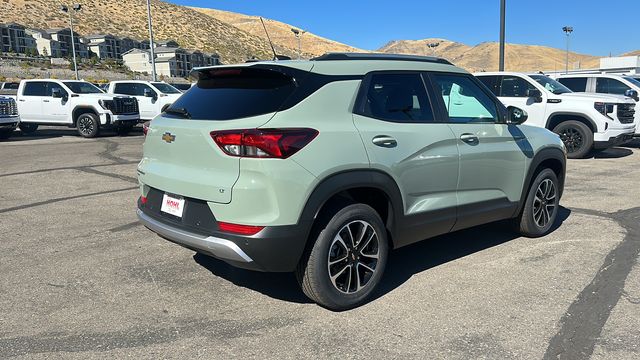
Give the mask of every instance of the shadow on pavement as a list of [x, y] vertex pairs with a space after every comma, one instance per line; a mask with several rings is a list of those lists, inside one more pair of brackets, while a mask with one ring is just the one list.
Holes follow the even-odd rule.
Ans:
[[[18, 130], [15, 131], [9, 139], [1, 140], [2, 143], [20, 142], [23, 141], [47, 139], [65, 137], [74, 137], [79, 139], [83, 139], [78, 133], [76, 128], [60, 127], [39, 127], [34, 133], [26, 134]], [[130, 133], [120, 137], [134, 137], [143, 136], [142, 127], [138, 125], [132, 129]], [[100, 133], [97, 138], [120, 136], [116, 134], [115, 129], [103, 129]]]
[[594, 159], [610, 159], [621, 158], [629, 156], [633, 154], [633, 151], [628, 148], [613, 147], [615, 148], [611, 148], [601, 151], [594, 153]]
[[[370, 301], [374, 301], [400, 286], [414, 275], [443, 264], [507, 242], [519, 237], [518, 233], [514, 231], [509, 221], [501, 221], [445, 235], [440, 236], [391, 251], [383, 279], [374, 293]], [[264, 273], [236, 268], [220, 260], [200, 254], [194, 254], [194, 260], [213, 274], [235, 284], [261, 293], [272, 298], [297, 303], [307, 303], [311, 302], [302, 292], [293, 273]], [[571, 214], [571, 210], [561, 206], [552, 232], [558, 229]]]

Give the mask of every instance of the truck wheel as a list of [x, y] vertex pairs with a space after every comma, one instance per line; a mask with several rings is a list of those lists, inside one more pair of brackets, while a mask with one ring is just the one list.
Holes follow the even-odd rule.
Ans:
[[296, 274], [303, 291], [309, 298], [322, 306], [335, 311], [344, 310], [354, 307], [366, 301], [380, 281], [385, 268], [388, 254], [387, 232], [380, 217], [374, 209], [364, 204], [355, 204], [344, 207], [336, 213], [318, 235], [312, 248], [299, 264]]
[[19, 126], [20, 129], [23, 133], [28, 134], [32, 133], [36, 131], [38, 127], [38, 124], [30, 123], [20, 123]]
[[80, 136], [87, 138], [92, 138], [98, 135], [100, 128], [100, 124], [97, 115], [90, 113], [84, 113], [79, 116], [76, 122], [77, 130]]
[[7, 139], [12, 136], [13, 131], [14, 130], [0, 130], [0, 139], [2, 140]]
[[567, 149], [567, 157], [572, 159], [585, 158], [591, 151], [593, 147], [593, 133], [590, 128], [583, 123], [575, 120], [569, 120], [561, 123], [554, 128], [553, 132], [559, 135], [564, 144]]
[[531, 184], [521, 215], [516, 220], [516, 224], [520, 233], [524, 236], [529, 237], [538, 237], [546, 235], [552, 228], [557, 216], [559, 205], [559, 199], [558, 180], [554, 171], [550, 169], [546, 168], [539, 173]]

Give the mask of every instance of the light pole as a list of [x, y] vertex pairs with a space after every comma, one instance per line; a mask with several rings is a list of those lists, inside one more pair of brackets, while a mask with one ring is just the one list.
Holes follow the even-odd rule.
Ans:
[[154, 82], [157, 81], [156, 67], [155, 58], [155, 45], [153, 37], [152, 21], [151, 12], [151, 7], [150, 0], [147, 0], [147, 9], [148, 21], [150, 45], [150, 52], [152, 67], [152, 79]]
[[301, 31], [297, 29], [293, 28], [291, 28], [291, 30], [295, 37], [297, 38], [298, 42], [298, 60], [302, 59], [301, 58], [301, 36], [307, 31]]
[[437, 56], [436, 51], [435, 53], [435, 48], [439, 46], [440, 44], [440, 42], [432, 42], [427, 44], [427, 47], [430, 48], [433, 55], [433, 56]]
[[499, 71], [504, 71], [505, 65], [505, 24], [506, 0], [501, 0], [500, 11], [500, 37], [499, 42], [500, 40], [499, 47]]
[[569, 26], [566, 26], [561, 29], [565, 32], [566, 36], [566, 62], [565, 73], [568, 74], [569, 64], [569, 39], [570, 35], [573, 31], [573, 27]]
[[[72, 49], [73, 59], [75, 75], [76, 80], [79, 80], [75, 47], [75, 40], [73, 24], [73, 17], [72, 12], [66, 5], [62, 5], [60, 8], [62, 12], [68, 13], [70, 18], [71, 45]], [[78, 12], [82, 9], [80, 4], [73, 4], [72, 7], [73, 12]]]

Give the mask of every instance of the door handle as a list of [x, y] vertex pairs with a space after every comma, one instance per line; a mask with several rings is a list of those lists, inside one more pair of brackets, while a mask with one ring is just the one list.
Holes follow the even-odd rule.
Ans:
[[43, 102], [47, 102], [47, 103], [51, 101], [47, 100], [43, 100]]
[[479, 139], [476, 135], [469, 133], [465, 133], [461, 135], [460, 138], [463, 142], [470, 144], [475, 144], [479, 143]]
[[374, 137], [372, 140], [373, 144], [377, 145], [378, 146], [388, 148], [392, 148], [397, 146], [397, 141], [392, 137], [385, 135], [381, 135]]
[[19, 99], [20, 102], [24, 102], [27, 100], [23, 99]]

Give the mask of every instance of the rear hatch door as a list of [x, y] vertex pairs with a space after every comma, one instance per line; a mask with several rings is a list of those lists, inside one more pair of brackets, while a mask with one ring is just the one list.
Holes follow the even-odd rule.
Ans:
[[152, 121], [144, 143], [143, 158], [138, 167], [139, 178], [145, 184], [170, 194], [220, 203], [231, 203], [232, 189], [239, 176], [241, 158], [227, 155], [219, 148], [210, 135], [211, 131], [247, 129], [253, 129], [265, 125], [295, 92], [298, 88], [298, 78], [306, 76], [311, 67], [306, 71], [273, 65], [212, 68], [200, 71], [198, 83], [173, 104], [167, 111]]

